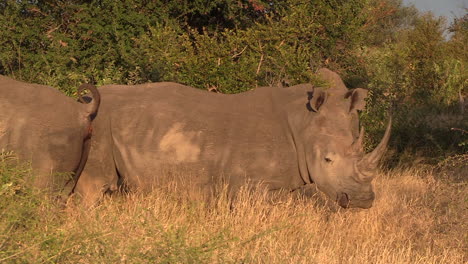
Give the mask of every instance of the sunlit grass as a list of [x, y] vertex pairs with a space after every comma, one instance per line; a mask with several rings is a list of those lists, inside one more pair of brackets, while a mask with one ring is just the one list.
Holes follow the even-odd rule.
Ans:
[[[12, 194], [2, 201], [0, 227], [4, 235], [0, 237], [0, 263], [342, 263], [467, 263], [467, 184], [457, 176], [455, 181], [450, 175], [432, 172], [426, 169], [405, 169], [381, 173], [375, 181], [377, 200], [370, 210], [344, 210], [327, 201], [321, 193], [309, 198], [286, 194], [280, 194], [274, 197], [262, 191], [242, 191], [232, 203], [226, 199], [222, 188], [217, 198], [209, 200], [199, 199], [192, 193], [185, 191], [191, 186], [170, 182], [148, 194], [136, 193], [105, 198], [99, 206], [86, 210], [71, 204], [65, 209], [50, 205], [47, 199], [39, 200], [36, 194], [33, 203], [21, 203], [16, 206], [4, 204], [16, 202], [23, 193]], [[15, 171], [2, 166], [2, 177]], [[28, 218], [19, 225], [17, 215]], [[16, 209], [22, 214], [12, 214]], [[9, 183], [2, 181], [3, 186]]]

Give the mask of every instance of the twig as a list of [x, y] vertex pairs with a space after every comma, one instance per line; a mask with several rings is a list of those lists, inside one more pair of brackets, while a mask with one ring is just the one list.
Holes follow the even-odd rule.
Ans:
[[1, 259], [0, 258], [0, 263], [3, 263], [3, 261], [16, 257], [16, 256], [21, 254], [34, 247], [37, 246], [46, 241], [45, 239], [44, 241], [34, 244], [17, 252], [16, 253]]
[[468, 134], [468, 131], [463, 129], [457, 128], [451, 128], [452, 131], [459, 131], [463, 133], [461, 134]]
[[263, 62], [264, 58], [263, 48], [260, 41], [258, 41], [259, 45], [259, 49], [261, 54], [260, 60], [257, 68], [256, 75], [258, 75], [260, 71], [261, 66]]
[[262, 52], [260, 59], [257, 69], [256, 74], [257, 75], [259, 74], [262, 63], [264, 58], [264, 54]]
[[278, 46], [275, 48], [280, 48], [285, 42], [283, 39]]
[[232, 58], [233, 59], [239, 56], [246, 50], [248, 46], [247, 45], [238, 53], [233, 55]]

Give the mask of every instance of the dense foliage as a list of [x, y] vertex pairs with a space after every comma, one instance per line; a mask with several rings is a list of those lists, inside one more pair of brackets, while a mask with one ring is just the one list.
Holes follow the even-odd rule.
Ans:
[[440, 158], [453, 153], [464, 153], [467, 149], [467, 118], [458, 101], [467, 95], [467, 16], [456, 19], [449, 29], [452, 35], [448, 38], [444, 32], [447, 27], [443, 19], [427, 14], [419, 14], [415, 8], [402, 5], [401, 0], [235, 0], [195, 1], [93, 0], [29, 1], [1, 0], [0, 5], [0, 73], [22, 80], [51, 85], [73, 96], [77, 86], [83, 82], [92, 82], [100, 85], [113, 83], [132, 84], [153, 81], [175, 81], [199, 88], [228, 93], [242, 92], [258, 86], [307, 82], [317, 83], [313, 73], [319, 68], [325, 66], [337, 71], [344, 77], [349, 87], [363, 86], [371, 90], [368, 110], [362, 115], [369, 132], [369, 148], [379, 140], [390, 107], [396, 120], [393, 147], [400, 153], [418, 151], [422, 156]]

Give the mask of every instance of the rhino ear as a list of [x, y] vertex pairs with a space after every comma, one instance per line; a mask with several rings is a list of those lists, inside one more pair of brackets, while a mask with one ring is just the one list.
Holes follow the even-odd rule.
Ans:
[[365, 98], [366, 98], [368, 94], [368, 90], [366, 89], [361, 88], [357, 88], [347, 92], [345, 95], [345, 99], [350, 98], [350, 104], [349, 111], [350, 113], [357, 110], [364, 110], [364, 109], [366, 105]]
[[308, 93], [309, 97], [309, 101], [307, 105], [308, 109], [315, 112], [318, 112], [322, 105], [326, 102], [327, 98], [327, 93], [321, 89], [319, 88], [315, 88], [313, 92], [310, 92]]

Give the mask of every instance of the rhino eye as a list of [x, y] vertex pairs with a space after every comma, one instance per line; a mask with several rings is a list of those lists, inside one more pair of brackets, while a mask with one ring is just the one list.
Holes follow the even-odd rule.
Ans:
[[325, 156], [325, 161], [328, 163], [332, 162], [332, 160], [330, 158], [326, 157]]

